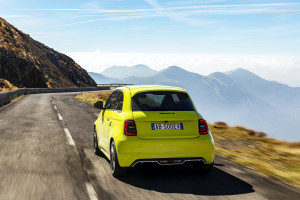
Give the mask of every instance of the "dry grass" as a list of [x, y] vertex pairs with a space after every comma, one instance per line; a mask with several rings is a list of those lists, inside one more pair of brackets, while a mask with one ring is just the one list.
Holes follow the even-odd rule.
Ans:
[[23, 95], [22, 95], [18, 97], [13, 99], [13, 100], [10, 101], [10, 103], [17, 101], [25, 96]]
[[250, 167], [262, 174], [279, 179], [295, 186], [300, 187], [300, 143], [296, 143], [284, 142], [269, 138], [265, 138], [266, 134], [262, 132], [257, 132], [251, 129], [239, 126], [237, 127], [233, 127], [219, 128], [223, 127], [218, 124], [210, 124], [209, 127], [214, 137], [216, 145], [216, 153], [228, 158], [233, 161]]
[[104, 105], [105, 104], [107, 99], [111, 93], [113, 91], [102, 91], [104, 92], [94, 93], [83, 93], [79, 95], [78, 95], [74, 97], [82, 101], [89, 103], [93, 105], [95, 102], [99, 101], [103, 101]]
[[300, 148], [300, 142], [292, 142], [288, 143], [285, 143], [286, 146], [293, 148]]
[[8, 81], [4, 79], [0, 79], [0, 92], [3, 92], [13, 90], [18, 89], [17, 87], [12, 84]]

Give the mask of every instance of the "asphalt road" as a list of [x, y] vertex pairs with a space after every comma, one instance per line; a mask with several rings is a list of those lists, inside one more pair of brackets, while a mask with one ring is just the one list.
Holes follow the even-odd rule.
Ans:
[[132, 168], [126, 178], [115, 179], [110, 173], [108, 160], [93, 154], [93, 124], [100, 111], [87, 104], [73, 98], [74, 93], [62, 93], [58, 94], [44, 94], [28, 95], [15, 102], [0, 108], [0, 199], [93, 199], [135, 199], [139, 200], [146, 199], [250, 199], [258, 200], [263, 199], [300, 199], [300, 190], [270, 178], [258, 174], [243, 166], [232, 163], [225, 159], [217, 156], [215, 161], [216, 166], [210, 175], [195, 175], [190, 167], [160, 167]]

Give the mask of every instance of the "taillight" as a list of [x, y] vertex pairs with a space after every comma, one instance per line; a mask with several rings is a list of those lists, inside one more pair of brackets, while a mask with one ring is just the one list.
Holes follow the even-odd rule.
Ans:
[[125, 135], [133, 136], [137, 135], [137, 132], [135, 122], [132, 120], [129, 120], [125, 121], [125, 130], [124, 128]]
[[208, 132], [208, 126], [206, 121], [202, 119], [200, 119], [199, 122], [199, 133], [203, 135], [207, 134]]

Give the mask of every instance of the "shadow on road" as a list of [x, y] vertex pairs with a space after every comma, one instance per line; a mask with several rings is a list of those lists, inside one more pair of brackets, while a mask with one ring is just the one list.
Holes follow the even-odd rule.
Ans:
[[218, 195], [232, 195], [249, 193], [254, 192], [253, 187], [249, 184], [236, 177], [231, 175], [220, 169], [214, 168], [210, 174], [206, 175], [200, 174], [196, 174], [189, 166], [183, 167], [175, 167], [153, 166], [155, 167], [132, 168], [129, 173], [127, 177], [120, 178], [119, 180], [133, 186], [138, 187], [143, 189], [166, 193], [180, 193], [184, 194], [205, 195], [217, 196]]

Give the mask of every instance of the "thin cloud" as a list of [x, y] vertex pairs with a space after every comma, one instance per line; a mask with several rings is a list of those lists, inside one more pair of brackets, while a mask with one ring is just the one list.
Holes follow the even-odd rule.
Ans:
[[27, 11], [78, 11], [82, 12], [99, 13], [124, 13], [139, 12], [152, 11], [155, 9], [141, 9], [123, 10], [118, 10], [100, 9], [93, 9], [79, 8], [75, 8], [59, 9], [61, 8], [55, 9], [46, 9], [41, 8], [37, 9], [18, 9], [16, 10]]
[[[60, 27], [76, 25], [101, 21], [116, 21], [138, 19], [147, 18], [164, 17], [191, 25], [202, 25], [208, 23], [200, 19], [196, 16], [207, 15], [231, 15], [254, 14], [262, 14], [285, 13], [300, 13], [300, 3], [285, 3], [251, 4], [244, 4], [222, 5], [199, 5], [191, 6], [169, 7], [163, 7], [155, 0], [144, 0], [154, 8], [146, 9], [117, 10], [103, 9], [72, 8], [62, 9], [18, 9], [24, 11], [36, 11], [63, 12], [78, 12], [79, 17], [85, 17], [88, 15], [94, 15], [89, 17], [94, 17], [97, 19], [85, 20], [61, 25], [55, 27]], [[97, 14], [100, 18], [97, 18]]]
[[186, 14], [190, 14], [190, 15], [194, 14], [198, 14], [215, 15], [234, 15], [241, 14], [239, 15], [246, 14], [257, 14], [261, 13], [265, 14], [278, 13], [298, 13], [300, 12], [300, 8], [299, 10], [291, 9], [279, 9], [281, 10], [275, 9], [247, 9], [231, 10], [227, 10], [216, 9], [212, 10], [201, 10], [185, 11]]
[[57, 28], [69, 26], [83, 24], [95, 22], [102, 21], [118, 21], [132, 19], [151, 18], [149, 17], [159, 17], [159, 15], [145, 15], [139, 16], [141, 15], [137, 15], [135, 16], [122, 16], [118, 17], [104, 18], [90, 20], [77, 22], [73, 23], [65, 24], [58, 26], [53, 27], [53, 28]]
[[167, 17], [172, 20], [185, 23], [190, 25], [192, 26], [196, 26], [200, 25], [207, 24], [207, 22], [203, 22], [203, 20], [200, 21], [200, 20], [193, 18], [189, 17], [189, 16], [186, 9], [183, 11], [179, 12], [175, 12], [175, 10], [172, 11], [174, 12], [170, 12], [168, 11], [160, 5], [158, 3], [156, 0], [145, 0], [145, 2], [149, 3], [156, 11], [156, 12], [161, 14]]
[[268, 4], [241, 4], [223, 5], [208, 5], [192, 6], [188, 6], [174, 7], [164, 8], [165, 10], [172, 9], [177, 10], [184, 9], [182, 10], [190, 9], [194, 9], [211, 8], [227, 8], [244, 7], [280, 7], [293, 6], [300, 5], [300, 3], [272, 3]]
[[145, 12], [166, 11], [177, 11], [184, 10], [182, 11], [189, 10], [201, 9], [220, 8], [242, 8], [253, 7], [257, 8], [268, 7], [275, 9], [281, 9], [278, 7], [287, 7], [296, 6], [300, 6], [300, 3], [281, 3], [259, 4], [251, 4], [229, 5], [210, 5], [192, 6], [170, 7], [166, 7], [164, 8], [160, 6], [152, 0], [144, 0], [147, 2], [152, 2], [151, 5], [155, 8], [151, 9], [141, 9], [121, 10], [99, 9], [76, 8], [56, 9], [45, 9], [41, 8], [37, 9], [18, 9], [16, 10], [29, 11], [78, 11], [82, 12], [99, 13], [126, 13]]

